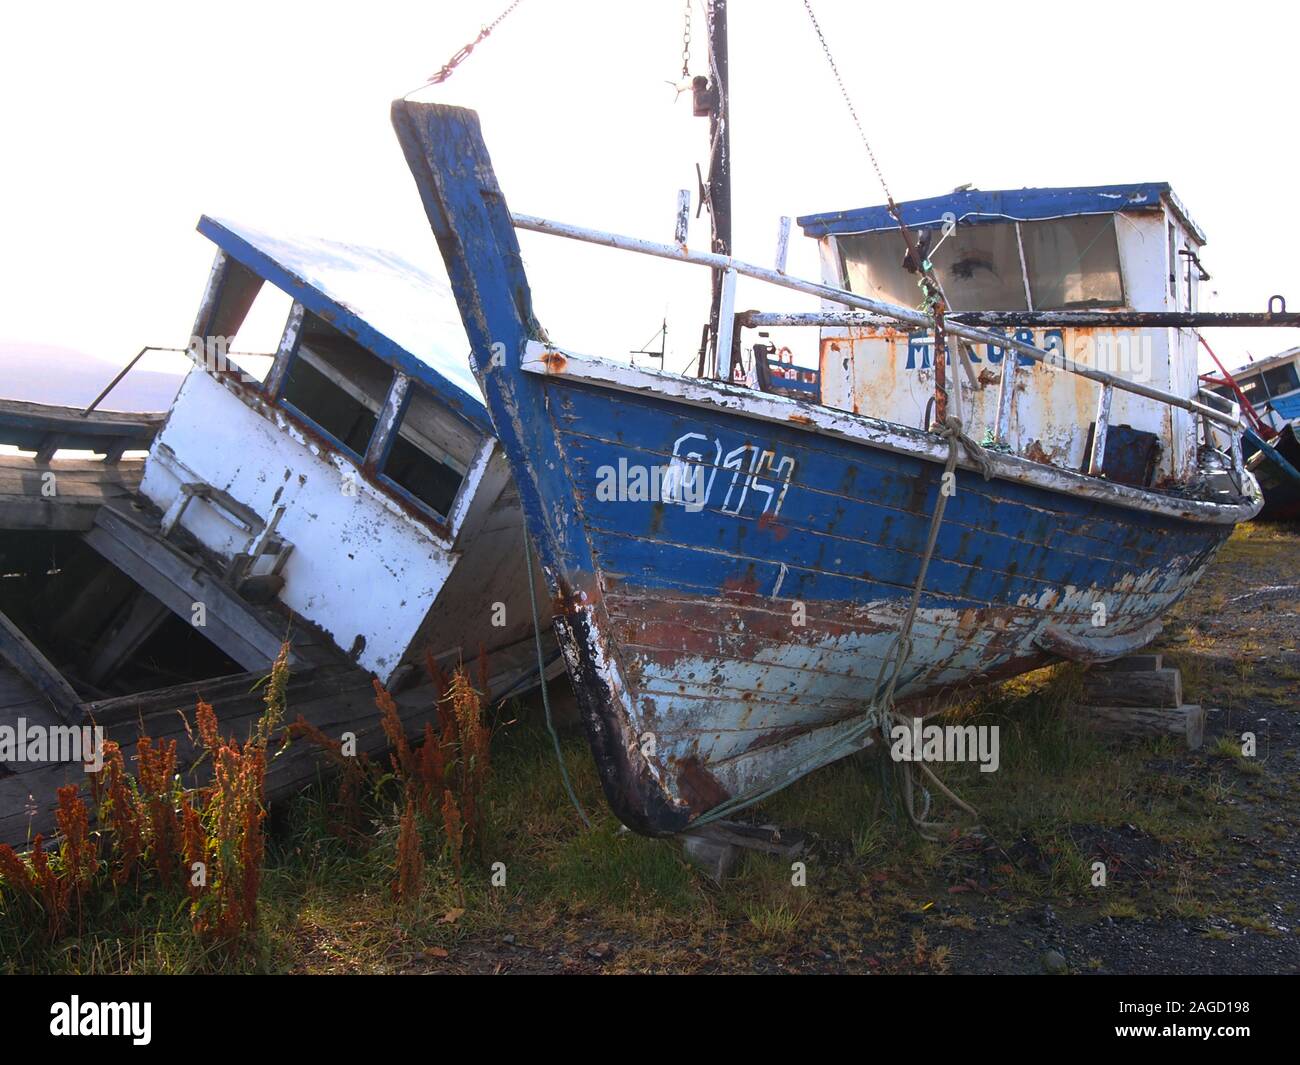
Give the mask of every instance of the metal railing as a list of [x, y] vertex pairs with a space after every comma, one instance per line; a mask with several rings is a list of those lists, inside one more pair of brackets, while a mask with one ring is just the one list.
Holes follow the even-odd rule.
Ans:
[[[935, 317], [922, 311], [866, 297], [841, 288], [789, 276], [784, 272], [784, 251], [789, 228], [783, 223], [778, 241], [777, 269], [768, 269], [724, 255], [687, 249], [685, 242], [679, 214], [676, 244], [664, 244], [516, 213], [512, 221], [517, 228], [646, 255], [703, 266], [722, 273], [723, 283], [716, 347], [719, 379], [731, 380], [732, 339], [736, 328], [761, 325], [784, 326], [823, 326], [835, 323], [887, 326], [904, 325], [925, 329], [935, 328]], [[1190, 412], [1200, 420], [1207, 443], [1213, 438], [1209, 427], [1216, 424], [1227, 431], [1234, 470], [1241, 474], [1241, 422], [1238, 405], [1230, 404], [1227, 410], [1076, 362], [1062, 352], [1045, 349], [1010, 336], [964, 322], [960, 313], [944, 317], [943, 331], [967, 343], [992, 344], [1040, 363], [1099, 383], [1100, 389], [1088, 467], [1090, 475], [1098, 476], [1103, 468], [1114, 391], [1118, 390]], [[788, 313], [734, 312], [736, 280], [741, 275], [851, 308], [855, 312]], [[1010, 426], [1015, 395], [1014, 378], [1019, 359], [1004, 357], [994, 434], [997, 440], [1005, 440]], [[961, 417], [961, 390], [956, 372], [945, 385], [952, 414]], [[953, 360], [969, 370], [960, 342]]]
[[[512, 218], [517, 228], [711, 268], [724, 272], [723, 303], [734, 305], [734, 289], [737, 276], [745, 276], [825, 300], [868, 311], [890, 322], [900, 322], [920, 328], [934, 328], [934, 317], [924, 312], [884, 302], [821, 283], [804, 280], [720, 254], [692, 251], [680, 245], [663, 244], [516, 213]], [[1020, 340], [945, 318], [944, 331], [973, 343], [990, 343], [1013, 350], [1032, 359], [1118, 389], [1195, 413], [1229, 427], [1240, 427], [1240, 419], [1191, 399], [1074, 362], [1060, 353], [1036, 347]], [[735, 313], [720, 316], [718, 345], [720, 377], [729, 378], [731, 343], [735, 322]]]

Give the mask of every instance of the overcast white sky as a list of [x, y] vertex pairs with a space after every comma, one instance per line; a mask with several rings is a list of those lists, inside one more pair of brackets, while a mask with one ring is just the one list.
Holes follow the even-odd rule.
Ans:
[[[66, 345], [120, 364], [144, 344], [185, 345], [213, 251], [193, 226], [204, 211], [285, 233], [307, 233], [388, 247], [421, 263], [434, 262], [431, 237], [388, 120], [388, 102], [418, 85], [503, 8], [506, 0], [171, 3], [10, 5], [0, 49], [0, 340]], [[1009, 2], [884, 5], [818, 0], [814, 4], [897, 199], [931, 196], [968, 181], [983, 189], [1169, 180], [1209, 237], [1203, 309], [1261, 310], [1272, 292], [1286, 293], [1300, 310], [1293, 189], [1300, 169], [1294, 126], [1296, 7], [1273, 3]], [[504, 192], [513, 209], [665, 241], [671, 238], [676, 189], [694, 186], [694, 163], [706, 160], [707, 125], [667, 83], [679, 78], [683, 0], [526, 0], [444, 87], [420, 95], [479, 109]], [[770, 262], [778, 216], [875, 204], [882, 199], [799, 0], [732, 0], [731, 11], [736, 254]], [[669, 367], [681, 367], [696, 347], [708, 287], [706, 272], [524, 234], [539, 316], [558, 344], [595, 354], [619, 354], [644, 343], [669, 313]], [[1215, 336], [1221, 355], [1234, 363], [1300, 343], [1297, 330]], [[810, 306], [796, 295], [760, 286], [742, 290], [738, 304], [769, 309]], [[798, 236], [791, 253], [791, 272], [817, 277], [814, 242]], [[693, 73], [704, 73], [703, 18], [696, 2]], [[708, 231], [700, 218], [692, 239], [702, 245]]]

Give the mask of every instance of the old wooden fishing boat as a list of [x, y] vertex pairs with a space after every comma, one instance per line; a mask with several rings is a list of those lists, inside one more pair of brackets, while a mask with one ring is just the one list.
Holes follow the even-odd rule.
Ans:
[[[1196, 400], [1196, 373], [1166, 349], [1161, 379], [1184, 393], [1076, 362], [1060, 348], [947, 320], [951, 372], [941, 387], [949, 405], [968, 412], [970, 432], [992, 428], [989, 447], [964, 446], [922, 424], [887, 389], [904, 388], [909, 332], [935, 329], [934, 317], [830, 284], [799, 281], [728, 257], [641, 242], [509, 214], [472, 111], [398, 101], [393, 118], [447, 266], [473, 348], [474, 365], [512, 468], [553, 599], [554, 621], [610, 802], [627, 826], [651, 835], [673, 833], [736, 808], [870, 742], [886, 683], [906, 702], [1036, 667], [1055, 654], [1091, 661], [1129, 653], [1157, 635], [1161, 616], [1192, 586], [1234, 525], [1258, 510], [1257, 489], [1242, 467], [1238, 417]], [[516, 225], [722, 269], [722, 328], [729, 333], [730, 286], [741, 272], [880, 318], [824, 316], [820, 403], [733, 384], [730, 339], [718, 341], [719, 379], [691, 379], [564, 351], [547, 337], [534, 316], [515, 232]], [[871, 369], [893, 362], [880, 411], [863, 408], [871, 389], [852, 387], [841, 397], [826, 385], [833, 372], [866, 386], [873, 377], [854, 369], [856, 344], [891, 344], [879, 321], [902, 327], [895, 359], [860, 358]], [[975, 346], [1009, 385], [982, 398], [957, 369], [957, 341]], [[1087, 395], [1087, 407], [1024, 409], [1010, 432], [1004, 411], [1042, 391], [1060, 403], [1060, 388]], [[658, 493], [601, 493], [611, 471], [650, 470]], [[1170, 197], [1156, 189], [1149, 202], [1128, 204], [1161, 233], [1174, 213]], [[1110, 450], [1119, 410], [1127, 420], [1156, 428], [1167, 446], [1152, 449], [1152, 432], [1128, 426], [1125, 447], [1144, 459]], [[947, 504], [931, 552], [926, 541], [941, 496]], [[1035, 422], [1051, 416], [1053, 453]], [[804, 223], [832, 239], [834, 229], [823, 219]], [[957, 447], [952, 495], [943, 475]]]
[[[194, 362], [165, 417], [0, 402], [0, 485], [0, 727], [6, 737], [38, 737], [98, 725], [130, 752], [142, 724], [156, 739], [177, 739], [182, 772], [199, 756], [183, 717], [200, 694], [216, 705], [224, 727], [241, 734], [262, 710], [259, 684], [287, 639], [291, 646], [293, 712], [330, 733], [353, 732], [362, 751], [383, 747], [371, 679], [388, 685], [413, 732], [433, 713], [425, 656], [446, 672], [464, 661], [497, 697], [532, 687], [538, 677], [519, 502], [487, 413], [464, 359], [464, 335], [450, 292], [425, 271], [384, 251], [307, 238], [284, 238], [204, 217], [197, 228], [218, 247], [188, 350]], [[0, 841], [18, 845], [51, 828], [56, 787], [85, 777], [80, 758], [56, 757], [50, 744], [0, 743]], [[275, 762], [267, 785], [274, 796], [316, 777], [312, 746], [303, 743]], [[542, 653], [551, 673], [563, 671], [548, 633]]]

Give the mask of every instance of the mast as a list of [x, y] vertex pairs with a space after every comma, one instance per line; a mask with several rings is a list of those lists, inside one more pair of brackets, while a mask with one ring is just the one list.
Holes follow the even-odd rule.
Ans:
[[[730, 255], [732, 245], [729, 128], [729, 87], [726, 0], [710, 0], [708, 10], [709, 49], [711, 78], [697, 77], [693, 80], [694, 115], [710, 119], [710, 158], [707, 182], [702, 189], [702, 200], [708, 205], [711, 223], [711, 249], [715, 254]], [[719, 362], [717, 347], [724, 272], [716, 269], [712, 277], [712, 295], [708, 330], [709, 366], [711, 375], [716, 375]]]

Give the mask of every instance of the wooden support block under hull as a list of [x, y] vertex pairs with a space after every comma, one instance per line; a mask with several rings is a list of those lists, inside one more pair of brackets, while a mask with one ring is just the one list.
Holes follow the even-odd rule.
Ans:
[[1164, 708], [1176, 708], [1182, 705], [1181, 673], [1177, 668], [1161, 668], [1157, 669], [1129, 671], [1097, 670], [1088, 672], [1083, 679], [1082, 700], [1089, 705]]
[[1163, 654], [1135, 654], [1111, 661], [1097, 664], [1094, 668], [1099, 671], [1132, 673], [1159, 670], [1163, 667]]
[[1203, 745], [1206, 715], [1202, 706], [1195, 704], [1186, 704], [1173, 708], [1080, 705], [1075, 708], [1084, 718], [1105, 732], [1134, 737], [1172, 736], [1185, 741], [1189, 750], [1197, 750]]

